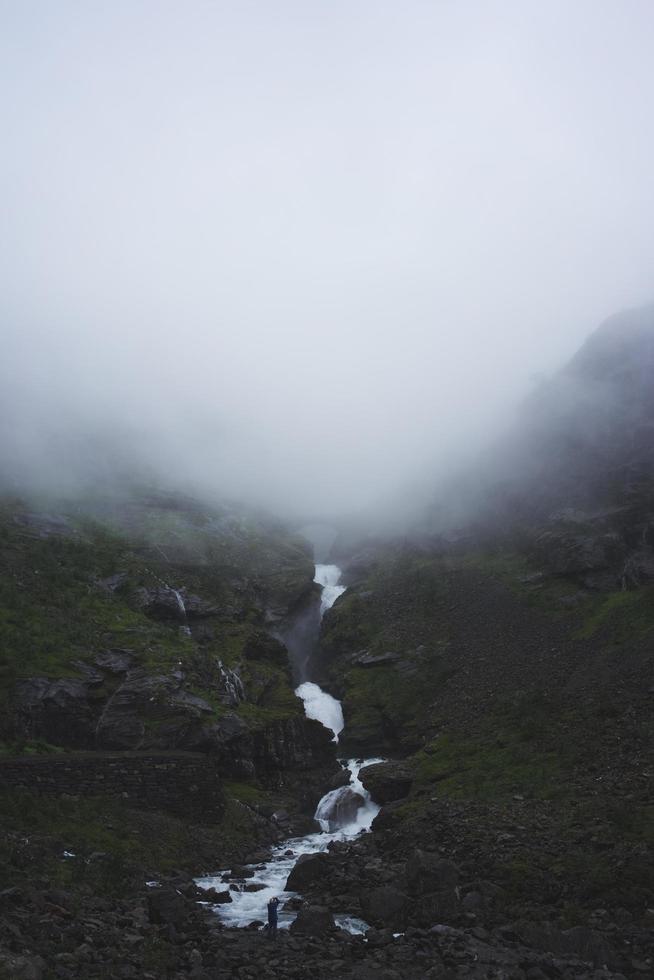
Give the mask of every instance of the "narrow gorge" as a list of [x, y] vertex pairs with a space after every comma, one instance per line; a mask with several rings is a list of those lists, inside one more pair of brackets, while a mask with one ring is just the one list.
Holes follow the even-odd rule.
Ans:
[[[207, 892], [208, 904], [226, 925], [234, 927], [264, 926], [268, 901], [275, 897], [281, 900], [279, 928], [288, 928], [296, 918], [300, 888], [294, 887], [294, 881], [301, 880], [301, 870], [309, 856], [326, 852], [333, 841], [345, 841], [370, 830], [371, 825], [380, 808], [373, 800], [359, 779], [359, 770], [384, 760], [374, 758], [365, 760], [342, 760], [343, 774], [347, 779], [336, 778], [340, 785], [328, 791], [319, 801], [314, 817], [321, 830], [304, 836], [291, 838], [276, 844], [268, 861], [255, 863], [196, 879], [196, 883]], [[318, 721], [333, 734], [336, 743], [344, 727], [342, 708], [339, 702], [313, 682], [306, 680], [298, 686], [295, 693], [304, 703], [307, 717]], [[319, 626], [323, 616], [346, 589], [340, 585], [341, 571], [336, 565], [316, 565], [314, 580], [321, 588]], [[371, 926], [348, 912], [333, 910], [333, 918], [337, 925], [353, 933], [365, 933]], [[304, 650], [296, 652], [305, 671], [308, 665]], [[218, 900], [213, 904], [209, 896], [215, 894]]]

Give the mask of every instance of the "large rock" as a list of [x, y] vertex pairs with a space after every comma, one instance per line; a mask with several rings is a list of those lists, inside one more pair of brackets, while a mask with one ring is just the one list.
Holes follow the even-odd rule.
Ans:
[[40, 676], [18, 682], [15, 688], [13, 708], [20, 733], [27, 738], [41, 738], [51, 743], [74, 748], [87, 747], [92, 742], [95, 723], [95, 718], [90, 699], [90, 686], [87, 681], [71, 678], [52, 680]]
[[285, 887], [285, 891], [303, 891], [326, 875], [329, 868], [329, 860], [327, 855], [321, 851], [317, 853], [301, 855], [289, 875]]
[[615, 970], [620, 964], [615, 952], [600, 933], [587, 927], [579, 926], [563, 931], [550, 924], [539, 925], [530, 923], [520, 927], [518, 931], [520, 936], [526, 944], [555, 954], [560, 957], [575, 956], [584, 961], [592, 963], [597, 969], [606, 966]]
[[382, 886], [363, 893], [360, 897], [362, 912], [364, 919], [377, 926], [386, 926], [401, 930], [406, 925], [407, 903], [407, 895], [396, 888], [391, 886]]
[[167, 586], [152, 588], [142, 588], [137, 591], [137, 603], [144, 613], [153, 619], [174, 621], [182, 624], [186, 623], [186, 613], [183, 600], [179, 592]]
[[150, 921], [156, 924], [170, 924], [176, 927], [181, 926], [187, 919], [190, 913], [190, 903], [175, 889], [170, 887], [152, 888], [148, 895], [148, 906]]
[[390, 761], [364, 767], [359, 773], [359, 779], [376, 803], [383, 805], [402, 799], [408, 795], [413, 781], [413, 776], [410, 770], [402, 763]]
[[408, 891], [413, 896], [419, 896], [439, 892], [449, 892], [454, 893], [459, 881], [459, 872], [457, 866], [452, 862], [441, 858], [436, 854], [418, 849], [415, 849], [406, 862], [405, 871]]
[[452, 862], [442, 859], [436, 854], [416, 849], [406, 862], [405, 871], [408, 892], [411, 898], [411, 921], [419, 927], [428, 927], [438, 923], [446, 922], [456, 916], [460, 910], [458, 890], [459, 873], [457, 867]]
[[308, 906], [300, 909], [296, 918], [290, 926], [290, 931], [293, 933], [312, 936], [323, 936], [336, 929], [335, 921], [331, 913], [326, 908], [318, 906]]
[[316, 819], [320, 822], [321, 826], [329, 832], [332, 832], [351, 823], [355, 820], [358, 810], [364, 803], [364, 798], [347, 785], [329, 793], [322, 799], [316, 813]]
[[98, 722], [96, 732], [97, 745], [104, 748], [131, 749], [150, 747], [195, 749], [202, 747], [206, 737], [203, 733], [203, 721], [213, 714], [211, 706], [201, 698], [182, 688], [182, 678], [178, 673], [152, 674], [142, 668], [129, 672], [106, 705]]

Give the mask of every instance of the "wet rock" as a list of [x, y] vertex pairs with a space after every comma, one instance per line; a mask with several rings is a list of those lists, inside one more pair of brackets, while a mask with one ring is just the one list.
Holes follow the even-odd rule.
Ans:
[[365, 802], [363, 797], [352, 789], [346, 786], [338, 790], [334, 790], [321, 803], [316, 813], [316, 818], [322, 824], [326, 823], [328, 831], [332, 832], [353, 822], [359, 809]]
[[184, 603], [177, 591], [167, 586], [161, 586], [153, 588], [142, 588], [137, 591], [136, 596], [137, 604], [145, 614], [154, 619], [168, 621], [173, 621], [186, 624], [186, 615]]
[[285, 887], [285, 891], [303, 891], [326, 875], [329, 869], [329, 860], [326, 854], [322, 852], [301, 855], [289, 875]]
[[328, 789], [331, 790], [337, 789], [347, 785], [351, 782], [351, 775], [348, 769], [342, 769], [328, 782]]
[[408, 795], [413, 781], [413, 776], [411, 772], [404, 764], [390, 761], [366, 766], [360, 770], [359, 777], [362, 784], [371, 795], [374, 801], [382, 805], [402, 799]]
[[323, 936], [336, 929], [336, 925], [333, 917], [330, 911], [324, 907], [316, 906], [308, 906], [300, 909], [296, 918], [290, 926], [290, 930], [292, 934], [299, 934], [311, 936]]

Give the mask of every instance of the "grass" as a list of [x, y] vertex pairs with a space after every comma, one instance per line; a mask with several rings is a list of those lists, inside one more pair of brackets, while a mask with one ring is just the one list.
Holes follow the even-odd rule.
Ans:
[[[10, 743], [14, 737], [8, 727], [13, 686], [19, 679], [37, 676], [53, 678], [84, 676], [77, 662], [93, 662], [94, 654], [114, 647], [131, 652], [135, 664], [156, 672], [181, 663], [193, 691], [210, 703], [217, 718], [227, 708], [214, 694], [219, 678], [218, 660], [228, 667], [239, 665], [252, 705], [243, 706], [244, 717], [258, 726], [299, 711], [285, 664], [265, 657], [254, 664], [242, 655], [246, 645], [262, 626], [267, 603], [288, 604], [311, 579], [312, 564], [305, 543], [282, 527], [225, 509], [207, 511], [189, 501], [147, 499], [108, 509], [101, 523], [70, 509], [66, 533], [40, 537], [39, 528], [23, 522], [24, 507], [16, 501], [0, 503], [0, 717], [0, 736]], [[204, 644], [198, 645], [173, 622], [155, 621], [139, 607], [138, 589], [158, 587], [164, 582], [205, 598], [215, 609]], [[100, 700], [106, 699], [116, 681], [110, 677], [91, 693]], [[101, 586], [99, 581], [119, 573], [123, 578], [114, 592]], [[148, 720], [148, 730], [156, 731], [157, 718]]]
[[[227, 808], [220, 824], [213, 827], [192, 827], [187, 822], [165, 814], [135, 811], [114, 798], [102, 797], [37, 796], [25, 791], [0, 792], [0, 872], [5, 888], [34, 876], [75, 892], [80, 886], [89, 885], [98, 894], [123, 895], [141, 888], [148, 877], [186, 869], [194, 873], [225, 866], [251, 849], [257, 837], [252, 814], [239, 801], [252, 806], [267, 799], [264, 791], [248, 784], [227, 784]], [[71, 853], [76, 857], [64, 858], [63, 851]]]
[[517, 794], [526, 797], [553, 799], [565, 794], [561, 760], [556, 751], [537, 747], [515, 735], [486, 740], [461, 738], [451, 735], [442, 735], [414, 757], [416, 777], [415, 792], [428, 791], [458, 799], [498, 800]]
[[619, 645], [634, 640], [642, 640], [654, 630], [654, 586], [649, 586], [633, 591], [621, 591], [598, 597], [592, 602], [578, 634], [579, 638], [591, 638], [603, 633], [612, 645]]

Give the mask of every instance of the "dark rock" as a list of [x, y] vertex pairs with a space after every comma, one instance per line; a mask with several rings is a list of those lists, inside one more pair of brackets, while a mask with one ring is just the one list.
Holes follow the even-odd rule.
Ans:
[[389, 929], [369, 929], [365, 934], [367, 942], [370, 948], [382, 948], [393, 943], [393, 932]]
[[290, 926], [290, 930], [292, 934], [299, 934], [313, 936], [324, 936], [336, 929], [336, 925], [333, 917], [330, 911], [324, 907], [316, 906], [308, 906], [300, 909], [296, 918]]
[[432, 853], [416, 849], [408, 859], [406, 863], [405, 870], [408, 890], [411, 895], [424, 895], [439, 891], [449, 891], [454, 892], [459, 880], [459, 871], [455, 864]]
[[354, 660], [355, 665], [365, 668], [372, 668], [381, 666], [385, 666], [399, 662], [401, 657], [395, 653], [389, 652], [382, 654], [376, 655], [369, 653], [365, 653]]
[[131, 651], [120, 649], [111, 649], [98, 654], [95, 658], [95, 664], [102, 669], [115, 674], [125, 673], [133, 666], [134, 656]]
[[37, 677], [17, 682], [14, 692], [14, 710], [19, 729], [26, 738], [42, 738], [49, 742], [74, 748], [87, 747], [92, 741], [95, 718], [90, 702], [90, 687], [86, 681], [73, 678], [64, 678], [57, 680]]
[[605, 965], [612, 969], [619, 969], [619, 962], [615, 952], [600, 932], [580, 926], [563, 931], [549, 924], [541, 925], [527, 924], [519, 929], [520, 938], [527, 944], [561, 956], [575, 956], [584, 961], [590, 962], [597, 968]]
[[187, 594], [183, 591], [181, 592], [185, 608], [186, 618], [190, 620], [206, 618], [220, 614], [220, 609], [217, 605], [194, 594]]
[[150, 921], [156, 924], [165, 924], [177, 927], [185, 923], [190, 913], [190, 905], [176, 889], [166, 887], [162, 887], [149, 890], [147, 898]]
[[321, 803], [316, 813], [316, 817], [322, 824], [327, 823], [327, 831], [332, 832], [353, 822], [359, 809], [365, 802], [363, 797], [348, 786], [344, 786], [328, 795]]
[[363, 893], [360, 898], [362, 911], [364, 919], [377, 925], [394, 927], [396, 931], [403, 929], [406, 923], [407, 903], [407, 896], [397, 888], [390, 886], [382, 886]]
[[186, 613], [183, 600], [180, 593], [168, 586], [161, 586], [153, 588], [142, 588], [138, 590], [136, 596], [138, 605], [146, 615], [158, 620], [173, 621], [186, 624]]
[[328, 783], [328, 788], [331, 790], [337, 789], [347, 785], [351, 782], [351, 775], [348, 769], [342, 768]]
[[98, 586], [105, 591], [109, 593], [113, 593], [119, 589], [127, 580], [127, 573], [121, 572], [119, 573], [115, 573], [110, 576], [96, 580]]
[[303, 891], [326, 875], [329, 869], [329, 859], [325, 853], [319, 851], [318, 853], [301, 855], [289, 875], [285, 887], [285, 891]]
[[394, 802], [407, 796], [410, 790], [413, 780], [413, 776], [409, 769], [401, 763], [390, 761], [364, 767], [359, 773], [359, 778], [364, 787], [371, 795], [374, 801], [382, 805]]

